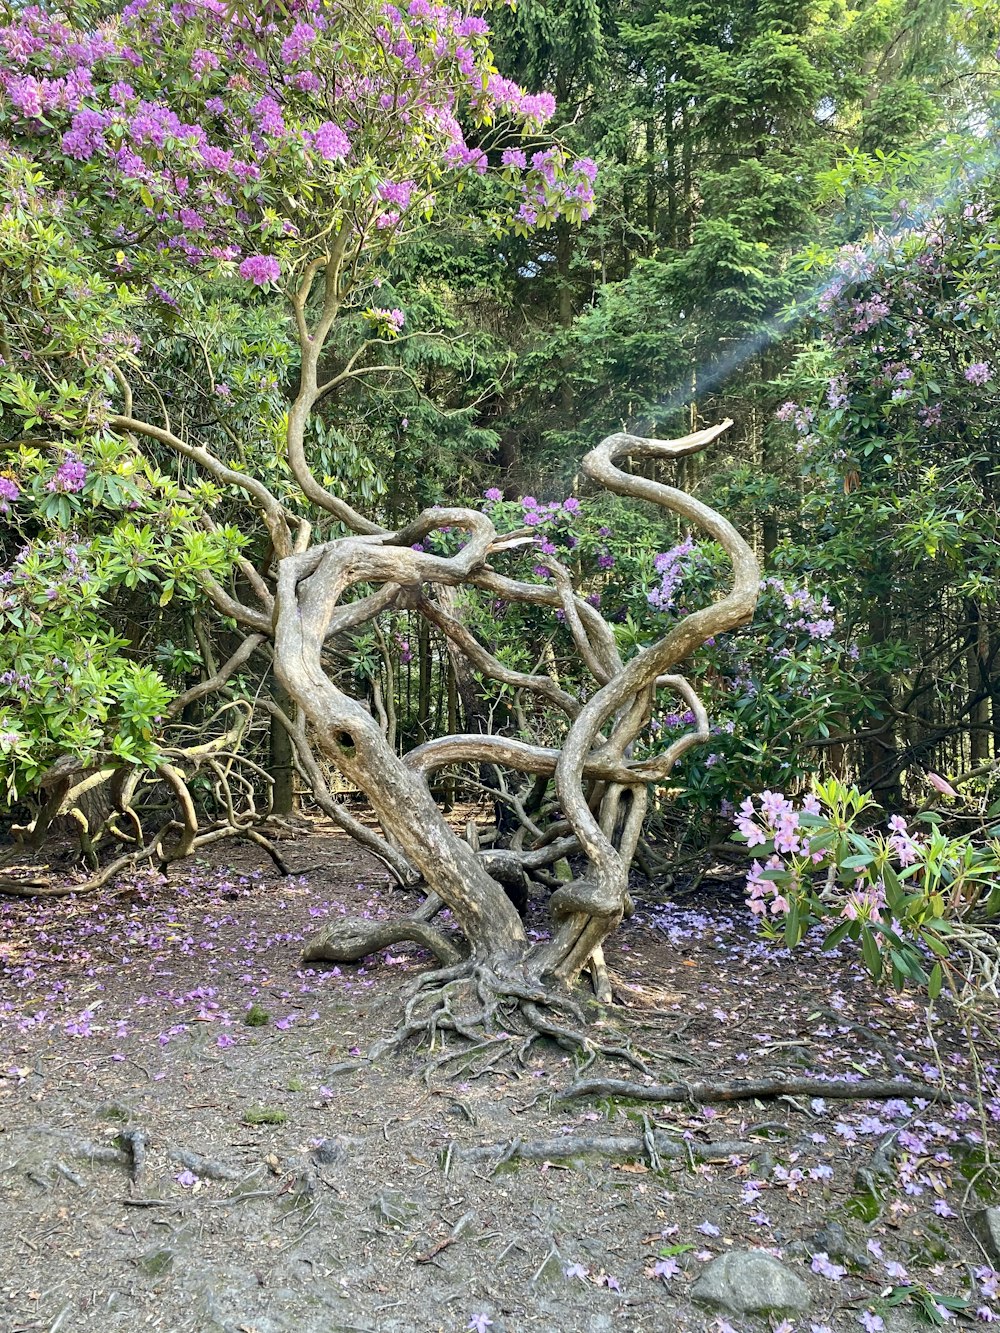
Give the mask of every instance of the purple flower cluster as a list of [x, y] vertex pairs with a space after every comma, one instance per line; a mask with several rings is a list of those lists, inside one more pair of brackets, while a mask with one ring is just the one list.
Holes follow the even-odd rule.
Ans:
[[405, 323], [405, 315], [403, 311], [397, 308], [390, 309], [382, 308], [374, 308], [369, 312], [370, 317], [385, 327], [386, 333], [390, 336], [397, 336], [402, 330]]
[[[573, 521], [581, 512], [581, 503], [576, 497], [570, 496], [565, 499], [542, 503], [534, 495], [527, 495], [514, 503], [520, 508], [519, 525], [533, 530], [538, 551], [547, 556], [559, 556], [565, 550], [572, 550], [578, 546], [578, 539], [572, 530]], [[503, 502], [503, 493], [498, 487], [491, 487], [483, 494], [488, 507]], [[547, 578], [552, 573], [544, 563], [534, 565], [533, 571], [538, 577]], [[513, 517], [509, 510], [506, 516], [508, 523]], [[562, 613], [557, 611], [557, 618], [562, 618]], [[513, 519], [516, 527], [519, 520]]]
[[801, 631], [811, 640], [829, 640], [835, 631], [835, 622], [832, 616], [832, 606], [825, 596], [818, 599], [804, 587], [789, 589], [782, 579], [771, 576], [761, 583], [762, 590], [769, 590], [776, 594], [784, 604], [786, 614], [782, 622], [784, 629]]
[[521, 150], [509, 149], [502, 154], [501, 163], [509, 169], [527, 169], [521, 184], [522, 201], [516, 219], [528, 227], [536, 225], [540, 215], [560, 201], [579, 207], [581, 219], [587, 219], [592, 211], [597, 166], [591, 159], [577, 159], [570, 162], [559, 148], [536, 151], [530, 158], [530, 170], [527, 157]]
[[312, 133], [309, 141], [317, 154], [323, 159], [329, 161], [347, 157], [351, 149], [350, 140], [341, 128], [332, 122], [325, 121]]
[[[0, 613], [14, 611], [20, 606], [38, 606], [40, 595], [49, 603], [60, 603], [79, 607], [96, 596], [97, 586], [86, 560], [86, 551], [79, 546], [79, 537], [72, 533], [47, 541], [21, 547], [11, 567], [0, 573]], [[0, 679], [0, 686], [21, 688], [19, 681], [28, 679], [6, 672]]]
[[[465, 142], [462, 104], [470, 103], [474, 119], [510, 119], [534, 134], [556, 108], [549, 93], [529, 94], [491, 67], [486, 20], [428, 0], [411, 0], [405, 9], [376, 5], [372, 45], [379, 57], [355, 66], [332, 59], [333, 28], [324, 0], [300, 0], [293, 13], [257, 34], [274, 42], [271, 53], [246, 41], [246, 20], [215, 0], [133, 0], [95, 32], [27, 6], [0, 33], [0, 97], [13, 132], [43, 164], [46, 139], [58, 146], [64, 157], [99, 167], [110, 198], [138, 198], [160, 230], [159, 254], [186, 264], [239, 259], [250, 249], [249, 282], [271, 281], [251, 240], [273, 227], [273, 200], [287, 194], [281, 175], [301, 169], [301, 145], [311, 151], [314, 163], [347, 163], [353, 142], [374, 143], [386, 177], [373, 192], [377, 208], [370, 217], [377, 228], [392, 230], [426, 193], [414, 184], [446, 171], [485, 173], [489, 165], [485, 150]], [[522, 171], [518, 222], [550, 221], [564, 211], [584, 217], [593, 205], [594, 162], [570, 159], [558, 148], [541, 148], [530, 157], [505, 155], [505, 166]], [[135, 48], [154, 51], [164, 82], [156, 87]], [[122, 63], [134, 66], [136, 87], [120, 78]], [[183, 88], [183, 120], [174, 108], [174, 88]]]
[[982, 361], [976, 361], [967, 366], [964, 371], [964, 377], [968, 383], [980, 387], [984, 386], [993, 378], [993, 370], [989, 363]]
[[656, 555], [654, 562], [654, 568], [661, 577], [660, 585], [647, 593], [647, 600], [650, 606], [659, 611], [664, 612], [675, 610], [677, 593], [685, 577], [692, 567], [689, 557], [696, 551], [692, 537], [688, 537], [666, 552]]
[[244, 259], [239, 267], [240, 276], [256, 285], [261, 286], [278, 279], [280, 275], [280, 262], [273, 256], [255, 255]]
[[10, 505], [18, 500], [20, 493], [18, 486], [13, 480], [6, 476], [0, 475], [0, 514], [5, 516], [10, 514]]
[[914, 836], [909, 832], [905, 819], [899, 815], [892, 815], [888, 822], [890, 833], [889, 844], [897, 860], [902, 867], [906, 867], [917, 861], [918, 849]]
[[284, 64], [293, 65], [305, 61], [308, 57], [312, 46], [318, 37], [317, 29], [311, 24], [304, 22], [296, 22], [291, 33], [284, 40], [281, 47], [281, 58]]
[[196, 79], [201, 79], [205, 74], [219, 69], [220, 63], [218, 56], [214, 52], [198, 47], [193, 53], [190, 63], [190, 68]]
[[73, 454], [69, 453], [60, 465], [53, 477], [46, 483], [46, 489], [51, 492], [60, 494], [78, 492], [83, 488], [87, 475], [87, 469], [85, 464]]

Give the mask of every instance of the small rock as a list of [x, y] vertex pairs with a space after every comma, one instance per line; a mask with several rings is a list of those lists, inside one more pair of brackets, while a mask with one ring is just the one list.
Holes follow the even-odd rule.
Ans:
[[321, 1165], [336, 1165], [346, 1157], [346, 1152], [342, 1143], [334, 1138], [325, 1138], [316, 1143], [312, 1150], [312, 1155], [315, 1162]]
[[841, 1258], [850, 1253], [850, 1247], [847, 1235], [843, 1227], [837, 1222], [832, 1220], [827, 1222], [811, 1237], [809, 1243], [813, 1253], [822, 1251], [832, 1258]]
[[803, 1312], [810, 1306], [809, 1290], [800, 1277], [771, 1256], [761, 1251], [732, 1251], [711, 1261], [691, 1288], [691, 1298], [699, 1303], [728, 1310], [738, 1314], [763, 1312], [786, 1313]]
[[818, 1231], [808, 1238], [806, 1245], [806, 1252], [809, 1256], [822, 1252], [827, 1254], [830, 1258], [845, 1260], [856, 1268], [869, 1268], [871, 1262], [867, 1254], [854, 1247], [844, 1227], [835, 1220], [828, 1220]]
[[974, 1237], [978, 1240], [994, 1267], [1000, 1262], [1000, 1207], [987, 1207], [977, 1211], [967, 1218], [968, 1225]]
[[101, 1119], [126, 1123], [132, 1119], [132, 1114], [128, 1107], [120, 1102], [112, 1101], [102, 1104], [97, 1108], [96, 1115]]

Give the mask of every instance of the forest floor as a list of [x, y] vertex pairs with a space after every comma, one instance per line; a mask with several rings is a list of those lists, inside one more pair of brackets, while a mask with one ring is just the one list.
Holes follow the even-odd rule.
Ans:
[[[169, 1333], [423, 1333], [634, 1330], [905, 1330], [919, 1327], [921, 1291], [970, 1299], [967, 1319], [987, 1319], [996, 1280], [968, 1229], [968, 1217], [992, 1197], [983, 1136], [997, 1132], [999, 1051], [983, 1037], [976, 1039], [987, 1087], [980, 1116], [967, 1037], [942, 1004], [931, 1019], [920, 999], [877, 992], [848, 948], [821, 957], [808, 941], [794, 956], [760, 938], [735, 886], [710, 884], [681, 901], [657, 901], [641, 881], [636, 912], [607, 951], [627, 1004], [604, 1012], [601, 1033], [623, 1030], [654, 1056], [657, 1079], [890, 1078], [900, 1068], [926, 1095], [865, 1102], [808, 1096], [711, 1105], [641, 1103], [627, 1098], [555, 1099], [576, 1077], [571, 1054], [535, 1043], [521, 1067], [509, 1047], [487, 1068], [410, 1049], [367, 1063], [360, 1057], [398, 1024], [406, 988], [430, 958], [404, 945], [359, 966], [301, 967], [300, 944], [331, 913], [394, 915], [417, 904], [351, 843], [316, 824], [320, 832], [282, 845], [295, 874], [285, 879], [231, 848], [235, 869], [193, 861], [172, 867], [168, 878], [137, 874], [94, 896], [0, 901], [0, 1246], [0, 1328], [5, 1333], [165, 1330]], [[716, 1255], [762, 1248], [782, 1260], [808, 1287], [809, 1312], [763, 1320], [699, 1307], [689, 1289]], [[587, 1073], [643, 1080], [634, 1070], [603, 1060]], [[580, 1138], [623, 1138], [588, 1151]], [[541, 904], [527, 925], [544, 929]]]

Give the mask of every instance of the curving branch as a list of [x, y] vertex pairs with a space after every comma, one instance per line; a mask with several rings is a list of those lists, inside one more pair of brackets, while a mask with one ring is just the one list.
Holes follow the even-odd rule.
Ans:
[[176, 435], [172, 431], [126, 415], [111, 417], [109, 424], [117, 433], [142, 435], [163, 444], [179, 455], [193, 461], [222, 484], [240, 488], [255, 502], [265, 522], [275, 551], [280, 556], [291, 553], [292, 545], [288, 523], [293, 517], [262, 482], [253, 477], [228, 467], [203, 446], [192, 444]]
[[167, 710], [167, 717], [177, 717], [188, 705], [207, 695], [222, 690], [235, 673], [249, 660], [252, 655], [266, 641], [265, 634], [254, 634], [246, 637], [237, 649], [212, 677], [201, 682], [179, 695], [172, 701]]
[[423, 596], [417, 604], [417, 609], [455, 644], [468, 659], [474, 668], [490, 679], [532, 692], [547, 700], [571, 718], [577, 716], [581, 704], [575, 697], [562, 689], [550, 677], [518, 671], [507, 667], [485, 648], [466, 627], [437, 603]]
[[618, 925], [627, 895], [628, 863], [588, 806], [583, 789], [584, 768], [602, 727], [611, 717], [653, 688], [657, 680], [709, 638], [749, 622], [757, 601], [761, 571], [752, 550], [732, 525], [715, 511], [684, 492], [660, 482], [626, 473], [615, 465], [620, 458], [630, 457], [672, 460], [701, 450], [732, 424], [730, 420], [674, 441], [651, 440], [624, 434], [611, 435], [583, 459], [583, 472], [607, 489], [628, 497], [650, 501], [695, 523], [723, 547], [733, 566], [733, 585], [726, 597], [702, 610], [688, 614], [661, 640], [638, 653], [588, 701], [565, 738], [555, 775], [560, 804], [589, 860], [588, 877], [556, 892], [550, 907], [562, 924], [544, 951], [555, 976], [572, 978], [607, 933], [609, 923]]
[[[168, 431], [118, 416], [114, 428], [147, 434], [192, 459], [223, 484], [241, 486], [260, 509], [273, 539], [275, 588], [251, 566], [241, 567], [261, 606], [244, 606], [206, 572], [201, 582], [217, 608], [254, 631], [221, 668], [177, 701], [173, 710], [222, 686], [256, 648], [271, 640], [275, 675], [298, 707], [293, 721], [271, 700], [263, 705], [291, 736], [296, 766], [329, 819], [379, 856], [403, 884], [424, 883], [431, 895], [421, 912], [398, 923], [333, 923], [310, 945], [311, 957], [351, 958], [404, 939], [421, 941], [445, 966], [443, 999], [428, 1009], [430, 1030], [446, 1025], [464, 1033], [449, 987], [460, 978], [474, 987], [477, 1020], [488, 1023], [501, 1006], [515, 1002], [532, 1032], [547, 1034], [593, 1054], [595, 1044], [574, 1036], [548, 1007], [580, 1014], [564, 991], [588, 964], [598, 992], [607, 999], [608, 981], [601, 945], [630, 908], [627, 874], [639, 844], [650, 787], [665, 781], [683, 755], [710, 737], [706, 708], [678, 666], [706, 640], [748, 622], [756, 604], [760, 574], [751, 548], [719, 513], [671, 485], [622, 470], [624, 458], [672, 461], [708, 446], [731, 422], [671, 442], [612, 434], [585, 457], [582, 471], [594, 484], [627, 498], [650, 502], [698, 527], [722, 547], [732, 564], [732, 585], [717, 601], [678, 620], [662, 638], [623, 660], [612, 626], [574, 587], [568, 568], [545, 558], [552, 580], [536, 584], [497, 571], [494, 564], [538, 549], [529, 530], [499, 536], [489, 515], [459, 506], [432, 506], [396, 532], [372, 523], [322, 487], [309, 468], [305, 451], [305, 424], [323, 389], [317, 379], [321, 350], [341, 305], [341, 271], [353, 261], [346, 227], [322, 259], [307, 266], [291, 299], [302, 348], [301, 386], [288, 418], [288, 455], [291, 471], [305, 496], [349, 531], [310, 547], [311, 524], [290, 514], [266, 488]], [[439, 737], [400, 756], [388, 736], [386, 708], [381, 721], [340, 687], [324, 668], [330, 637], [358, 630], [394, 607], [416, 611], [442, 636], [455, 663], [515, 692], [513, 706], [522, 736], [458, 734]], [[462, 621], [449, 591], [458, 587], [560, 613], [592, 682], [590, 696], [576, 697], [548, 674], [509, 668]], [[268, 778], [249, 760], [235, 770], [236, 754], [216, 745], [205, 756], [226, 821], [200, 833], [184, 774], [164, 756], [158, 773], [174, 790], [182, 817], [157, 835], [155, 852], [166, 861], [212, 839], [244, 835], [266, 843], [253, 827], [256, 788]], [[448, 822], [430, 792], [430, 775], [448, 765], [489, 765], [530, 778], [518, 795], [506, 794], [520, 825], [513, 837], [480, 851], [473, 827], [466, 840]], [[667, 689], [686, 702], [695, 724], [656, 753], [635, 757], [636, 743], [647, 733], [659, 690]], [[551, 887], [552, 938], [531, 943], [512, 900], [524, 897], [528, 875]], [[332, 798], [319, 754], [370, 801], [383, 833], [370, 829]], [[449, 908], [469, 947], [466, 956], [428, 920], [441, 903]], [[425, 549], [430, 537], [445, 530], [462, 535], [457, 549], [445, 556]], [[558, 741], [540, 745], [527, 738], [536, 719]], [[318, 313], [310, 317], [311, 291], [322, 275], [323, 291]], [[179, 828], [181, 837], [164, 853], [161, 839]], [[534, 699], [536, 711], [529, 722], [521, 694]], [[554, 778], [556, 800], [546, 800], [545, 787]], [[410, 1008], [406, 1031], [421, 1027]], [[197, 767], [195, 748], [182, 752]]]

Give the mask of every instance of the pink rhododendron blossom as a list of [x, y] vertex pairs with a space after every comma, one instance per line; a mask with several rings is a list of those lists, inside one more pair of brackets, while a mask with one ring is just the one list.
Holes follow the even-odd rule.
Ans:
[[332, 160], [345, 157], [350, 153], [351, 147], [349, 138], [339, 126], [329, 121], [325, 121], [311, 134], [311, 143], [316, 152], [325, 160]]
[[272, 256], [255, 255], [247, 258], [240, 264], [239, 269], [240, 276], [258, 286], [277, 280], [280, 274], [280, 265], [278, 260]]

